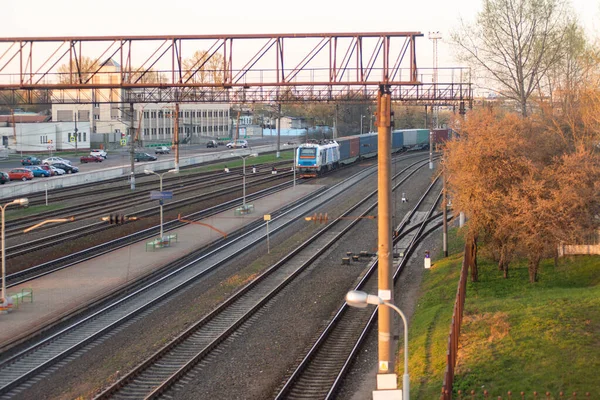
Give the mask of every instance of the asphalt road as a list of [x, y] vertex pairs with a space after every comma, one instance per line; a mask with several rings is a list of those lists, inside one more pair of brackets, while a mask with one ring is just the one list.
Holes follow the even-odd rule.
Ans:
[[[90, 153], [81, 149], [76, 155], [65, 156], [64, 158], [69, 159], [73, 165], [78, 167], [81, 172], [92, 171], [109, 167], [120, 166], [131, 162], [129, 147], [123, 147], [116, 150], [107, 150], [108, 155], [107, 159], [100, 163], [79, 163], [79, 157]], [[219, 146], [216, 148], [206, 148], [206, 144], [195, 144], [191, 145], [180, 145], [180, 157], [185, 157], [189, 155], [218, 152], [228, 152], [232, 151], [225, 146]], [[0, 160], [0, 171], [7, 171], [13, 168], [22, 167], [20, 154], [16, 155], [12, 154], [8, 160]], [[274, 136], [265, 136], [267, 137], [247, 138], [250, 147], [276, 143], [278, 137]], [[160, 160], [174, 158], [174, 150], [172, 149], [170, 154], [154, 154], [154, 148], [142, 148], [135, 151], [144, 152], [154, 155]], [[300, 143], [297, 137], [282, 136], [280, 142], [282, 151], [290, 149], [282, 144], [290, 142]], [[47, 154], [25, 154], [24, 152], [23, 156], [30, 155], [34, 155], [42, 159], [50, 156]], [[60, 156], [60, 152], [52, 154]]]

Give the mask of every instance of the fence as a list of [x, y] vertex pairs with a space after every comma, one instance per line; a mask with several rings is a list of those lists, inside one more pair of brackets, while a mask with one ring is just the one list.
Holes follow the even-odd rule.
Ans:
[[[448, 348], [446, 356], [446, 367], [442, 389], [441, 400], [452, 400], [454, 373], [456, 364], [460, 332], [466, 295], [466, 286], [468, 274], [468, 269], [471, 264], [470, 258], [473, 254], [468, 250], [468, 242], [465, 247], [459, 282], [456, 296], [448, 341]], [[560, 392], [556, 397], [549, 392], [534, 392], [530, 393], [518, 392], [509, 392], [504, 396], [491, 395], [486, 389], [481, 392], [473, 391], [466, 393], [458, 391], [457, 396], [458, 400], [477, 400], [481, 399], [486, 400], [490, 399], [499, 400], [523, 400], [527, 399], [540, 400], [562, 400], [591, 399], [591, 394], [588, 392], [582, 393], [578, 396], [577, 392], [567, 393]]]
[[505, 396], [498, 396], [490, 394], [487, 390], [481, 392], [471, 391], [467, 393], [458, 392], [458, 400], [477, 400], [481, 399], [486, 400], [490, 399], [499, 400], [575, 400], [587, 400], [592, 399], [591, 394], [588, 392], [578, 394], [577, 392], [569, 393], [560, 392], [557, 396], [553, 396], [550, 392], [535, 392], [530, 393], [520, 392], [507, 392]]
[[453, 313], [448, 342], [448, 348], [446, 356], [446, 361], [447, 365], [444, 375], [444, 379], [441, 400], [451, 400], [452, 396], [452, 387], [454, 376], [454, 371], [456, 364], [460, 332], [466, 295], [466, 287], [468, 271], [468, 267], [471, 263], [470, 262], [471, 253], [467, 247], [469, 244], [465, 245], [464, 255]]

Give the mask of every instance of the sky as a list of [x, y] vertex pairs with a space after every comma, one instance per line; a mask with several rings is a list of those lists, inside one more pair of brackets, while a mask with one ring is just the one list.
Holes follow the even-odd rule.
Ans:
[[[85, 0], [30, 0], [26, 1], [7, 1], [2, 6], [2, 23], [0, 27], [0, 37], [138, 35], [237, 34], [248, 33], [295, 33], [372, 32], [398, 32], [419, 31], [425, 35], [417, 40], [418, 67], [432, 67], [433, 42], [428, 39], [428, 32], [441, 32], [442, 40], [438, 42], [438, 67], [459, 66], [452, 56], [452, 49], [444, 39], [450, 32], [458, 27], [461, 19], [472, 22], [480, 9], [482, 0], [461, 0], [455, 1], [441, 0], [399, 1], [381, 0], [373, 3], [367, 2], [303, 0], [299, 2], [266, 0], [241, 1], [237, 0], [218, 1], [178, 0], [167, 1], [147, 0], [106, 0], [93, 2]], [[598, 37], [600, 14], [600, 0], [571, 0], [571, 5], [591, 36]]]

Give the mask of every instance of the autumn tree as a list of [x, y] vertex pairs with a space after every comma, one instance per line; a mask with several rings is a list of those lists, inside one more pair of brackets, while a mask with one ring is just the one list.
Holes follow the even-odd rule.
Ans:
[[514, 254], [523, 254], [527, 259], [529, 267], [529, 278], [531, 282], [537, 281], [539, 265], [542, 259], [552, 255], [560, 242], [572, 243], [581, 240], [597, 228], [600, 209], [600, 154], [585, 146], [564, 146], [561, 137], [552, 127], [554, 123], [545, 118], [528, 117], [523, 118], [510, 114], [503, 114], [488, 110], [470, 112], [456, 127], [460, 133], [460, 139], [448, 143], [444, 164], [448, 174], [448, 185], [451, 191], [455, 208], [463, 210], [469, 219], [467, 238], [480, 238], [498, 254], [498, 266], [508, 278], [508, 266]]
[[475, 67], [481, 80], [488, 83], [494, 89], [499, 89], [504, 96], [518, 102], [522, 116], [528, 115], [528, 101], [548, 72], [563, 57], [569, 28], [573, 25], [570, 15], [570, 11], [564, 0], [484, 0], [482, 10], [473, 24], [463, 23], [459, 29], [451, 34], [452, 40], [459, 50], [459, 58]]

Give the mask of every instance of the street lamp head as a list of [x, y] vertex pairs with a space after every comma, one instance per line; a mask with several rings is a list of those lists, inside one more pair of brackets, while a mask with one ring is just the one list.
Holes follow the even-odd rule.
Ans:
[[144, 169], [144, 173], [147, 174], [151, 174], [154, 172], [147, 169]]
[[24, 206], [28, 205], [29, 201], [28, 198], [19, 198], [21, 199], [16, 199], [9, 204], [11, 204]]
[[346, 295], [346, 303], [350, 306], [359, 308], [363, 308], [370, 304], [378, 305], [384, 303], [380, 297], [374, 295], [370, 295], [363, 291], [351, 290]]
[[179, 173], [179, 169], [177, 168], [169, 170], [166, 172], [173, 173]]
[[257, 153], [253, 153], [248, 156], [252, 157], [258, 157], [258, 154]]

